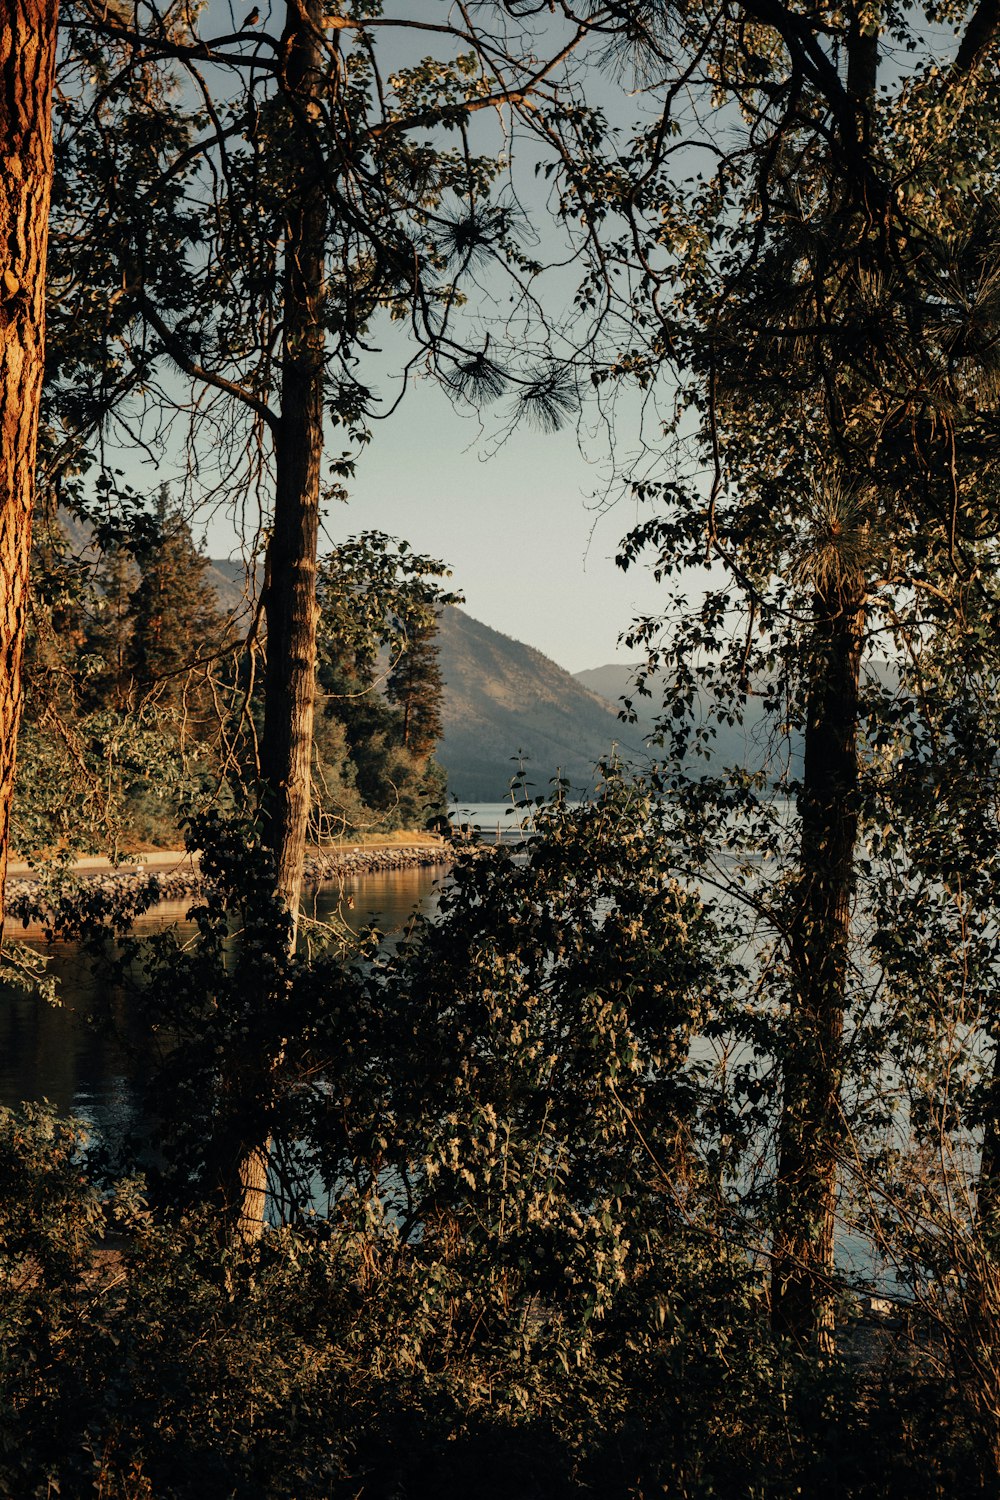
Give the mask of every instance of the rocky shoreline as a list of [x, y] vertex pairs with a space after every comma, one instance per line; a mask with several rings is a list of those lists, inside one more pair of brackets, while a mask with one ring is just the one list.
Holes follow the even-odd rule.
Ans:
[[[6, 906], [8, 920], [49, 930], [74, 928], [84, 921], [130, 921], [162, 902], [198, 896], [203, 886], [199, 869], [187, 861], [180, 867], [160, 872], [150, 871], [139, 865], [100, 871], [77, 870], [56, 882], [12, 877], [7, 883]], [[443, 866], [450, 862], [451, 850], [443, 844], [354, 846], [312, 851], [306, 858], [304, 876], [306, 886], [312, 890], [328, 882], [405, 869]]]

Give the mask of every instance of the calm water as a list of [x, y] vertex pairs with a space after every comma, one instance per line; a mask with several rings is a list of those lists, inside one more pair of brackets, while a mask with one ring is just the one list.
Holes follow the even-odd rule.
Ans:
[[[121, 994], [96, 995], [94, 977], [72, 943], [32, 941], [30, 933], [24, 940], [50, 954], [50, 969], [60, 982], [61, 1007], [15, 991], [0, 992], [0, 1104], [11, 1106], [26, 1100], [48, 1100], [62, 1112], [82, 1117], [110, 1139], [119, 1138], [128, 1128], [138, 1109], [137, 1092], [130, 1078], [132, 1045], [141, 1041], [138, 1022]], [[307, 914], [325, 922], [345, 923], [354, 930], [373, 923], [389, 933], [403, 927], [415, 911], [429, 911], [436, 901], [435, 890], [444, 873], [440, 868], [387, 872], [325, 886], [310, 899]], [[164, 903], [135, 927], [138, 934], [175, 922], [182, 932], [193, 930], [184, 918], [193, 900]], [[109, 1002], [119, 1036], [95, 1028], [89, 1020], [96, 998]], [[10, 936], [21, 940], [20, 927], [13, 928]]]
[[497, 842], [507, 843], [519, 841], [522, 835], [521, 826], [525, 816], [524, 810], [515, 808], [509, 801], [501, 803], [457, 804], [450, 809], [450, 816], [453, 824], [472, 826], [486, 843]]
[[[39, 939], [31, 944], [50, 954], [50, 971], [60, 980], [61, 1007], [15, 991], [0, 992], [0, 1104], [11, 1106], [26, 1100], [49, 1100], [61, 1112], [80, 1116], [113, 1140], [128, 1128], [138, 1108], [137, 1093], [131, 1078], [135, 1045], [140, 1042], [141, 1028], [122, 995], [95, 994], [95, 980], [73, 944], [57, 942], [49, 946]], [[354, 931], [374, 923], [387, 933], [400, 930], [415, 912], [428, 913], [436, 903], [436, 888], [446, 872], [440, 867], [386, 872], [329, 883], [308, 897], [305, 914], [322, 922], [345, 923]], [[500, 836], [505, 843], [518, 837], [518, 820], [508, 804], [469, 804], [453, 810], [454, 821], [473, 824], [488, 843]], [[184, 918], [194, 899], [164, 903], [135, 927], [139, 934], [175, 922], [182, 932], [193, 930]], [[98, 997], [115, 1018], [117, 1037], [88, 1023]], [[32, 941], [17, 925], [8, 934], [14, 939]]]
[[[23, 1101], [49, 1100], [60, 1112], [84, 1119], [111, 1144], [126, 1137], [141, 1119], [140, 1093], [134, 1081], [136, 1054], [143, 1050], [139, 1021], [122, 994], [96, 995], [90, 968], [71, 943], [46, 944], [40, 938], [31, 944], [50, 955], [50, 970], [60, 981], [61, 1006], [57, 1007], [20, 993], [0, 990], [0, 1105], [15, 1106]], [[309, 897], [305, 914], [322, 922], [346, 925], [355, 931], [373, 923], [387, 933], [400, 931], [415, 913], [430, 913], [437, 904], [437, 891], [447, 872], [440, 867], [383, 872], [325, 885]], [[519, 837], [518, 817], [507, 804], [482, 804], [460, 809], [454, 819], [474, 825], [486, 842], [511, 842]], [[876, 1261], [869, 1243], [842, 1232], [838, 1236], [838, 1262], [845, 1271], [860, 1268], [877, 1282], [893, 1285], [893, 1277]], [[193, 899], [164, 903], [135, 927], [141, 933], [175, 923], [181, 932], [194, 930], [185, 918]], [[101, 1010], [114, 1016], [116, 1036], [88, 1023], [95, 999], [103, 1000]], [[31, 940], [15, 925], [9, 935], [19, 940]]]

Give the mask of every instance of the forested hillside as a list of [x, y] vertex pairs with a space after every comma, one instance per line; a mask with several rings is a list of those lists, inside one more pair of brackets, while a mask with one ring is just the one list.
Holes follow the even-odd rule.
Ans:
[[484, 801], [504, 800], [522, 752], [527, 778], [537, 792], [546, 792], [554, 776], [563, 775], [577, 794], [594, 786], [597, 763], [608, 757], [616, 743], [625, 758], [642, 752], [641, 735], [617, 722], [615, 711], [533, 647], [510, 639], [454, 607], [444, 611], [439, 622], [440, 665], [444, 688], [442, 715], [444, 731], [438, 757], [447, 770], [450, 795], [457, 800]]

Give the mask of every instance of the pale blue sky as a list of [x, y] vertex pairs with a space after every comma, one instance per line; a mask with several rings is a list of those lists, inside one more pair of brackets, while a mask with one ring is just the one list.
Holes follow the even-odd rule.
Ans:
[[[469, 614], [507, 635], [529, 643], [572, 672], [638, 656], [616, 643], [636, 614], [656, 612], [664, 598], [646, 566], [623, 572], [613, 562], [620, 539], [641, 514], [634, 501], [608, 488], [611, 468], [603, 438], [585, 433], [586, 457], [573, 428], [549, 435], [521, 426], [503, 441], [497, 435], [498, 417], [459, 414], [434, 382], [414, 381], [394, 416], [374, 425], [373, 441], [360, 458], [347, 503], [335, 503], [325, 510], [321, 551], [359, 531], [377, 529], [405, 539], [414, 549], [441, 559], [453, 569], [452, 586], [464, 594]], [[231, 552], [233, 540], [232, 524], [218, 513], [208, 528], [207, 546], [215, 557]], [[615, 440], [624, 451], [638, 442], [619, 419]], [[328, 454], [344, 446], [333, 437], [327, 444]]]
[[[619, 538], [636, 519], [636, 505], [626, 499], [602, 508], [608, 477], [608, 461], [587, 463], [572, 429], [550, 435], [519, 427], [502, 445], [474, 415], [462, 418], [430, 381], [413, 386], [396, 416], [376, 426], [374, 441], [362, 458], [347, 506], [337, 506], [328, 514], [327, 531], [332, 541], [371, 527], [402, 536], [416, 549], [441, 558], [453, 568], [455, 586], [465, 594], [467, 612], [503, 633], [529, 642], [572, 672], [637, 655], [617, 647], [617, 640], [639, 610], [654, 610], [663, 596], [646, 569], [633, 569], [626, 575], [613, 564]], [[599, 442], [590, 442], [593, 458], [601, 456]]]
[[[602, 511], [611, 472], [604, 435], [584, 433], [584, 458], [574, 428], [549, 436], [522, 426], [501, 445], [502, 412], [460, 415], [431, 380], [416, 380], [392, 418], [374, 424], [373, 442], [361, 456], [347, 506], [337, 505], [325, 516], [328, 543], [367, 529], [380, 529], [406, 539], [414, 549], [439, 557], [453, 567], [453, 585], [465, 595], [468, 613], [506, 634], [531, 643], [571, 672], [637, 656], [616, 644], [638, 610], [654, 611], [661, 596], [646, 568], [623, 574], [613, 563], [619, 540], [636, 518], [636, 506], [625, 499]], [[543, 191], [534, 175], [535, 147], [511, 139], [491, 113], [476, 118], [478, 148], [510, 151], [509, 192], [530, 205], [529, 248], [548, 262], [566, 254], [566, 239], [553, 233]], [[371, 382], [388, 403], [397, 392], [399, 370], [409, 353], [399, 329], [376, 328], [373, 341], [387, 352], [372, 360]], [[407, 33], [378, 33], [383, 67], [443, 49], [441, 37]], [[386, 11], [424, 20], [444, 20], [452, 11], [448, 0], [399, 0]], [[564, 312], [576, 287], [579, 266], [541, 278], [554, 304]], [[209, 15], [237, 25], [251, 0], [211, 0]], [[230, 548], [233, 534], [219, 515], [209, 528], [209, 547], [216, 556]], [[621, 454], [633, 451], [639, 440], [623, 424], [614, 436]], [[330, 433], [326, 452], [339, 452], [346, 444]], [[601, 80], [601, 93], [617, 94], [616, 84]], [[506, 303], [506, 290], [496, 283], [490, 287]], [[281, 24], [281, 5], [274, 6], [274, 25]], [[480, 311], [473, 291], [470, 316]], [[264, 4], [265, 25], [273, 7]]]

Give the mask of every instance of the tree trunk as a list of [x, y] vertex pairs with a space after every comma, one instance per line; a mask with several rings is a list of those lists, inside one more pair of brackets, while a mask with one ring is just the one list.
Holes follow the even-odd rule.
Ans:
[[800, 875], [790, 936], [791, 994], [783, 1072], [783, 1092], [777, 1182], [777, 1217], [772, 1266], [772, 1322], [775, 1333], [826, 1353], [832, 1349], [833, 1309], [832, 1282], [843, 1031], [857, 824], [858, 776], [859, 673], [865, 614], [863, 592], [834, 589], [815, 596], [810, 661], [801, 816]]
[[314, 710], [317, 612], [316, 570], [323, 429], [324, 357], [323, 297], [327, 205], [317, 144], [308, 138], [308, 127], [319, 123], [323, 75], [322, 22], [325, 7], [316, 0], [290, 0], [283, 42], [285, 88], [301, 128], [285, 228], [280, 418], [275, 450], [276, 480], [273, 525], [268, 551], [264, 594], [267, 640], [261, 760], [265, 801], [265, 837], [277, 860], [277, 890], [295, 919], [300, 897], [310, 803], [310, 772]]
[[976, 1196], [978, 1242], [973, 1242], [971, 1261], [964, 1273], [966, 1320], [963, 1338], [956, 1340], [956, 1353], [962, 1364], [962, 1385], [972, 1408], [984, 1483], [996, 1488], [1000, 1469], [1000, 1044], [994, 1027], [990, 1028], [994, 1051], [983, 1130], [983, 1141]]
[[32, 510], [39, 412], [44, 362], [44, 301], [48, 221], [53, 167], [51, 113], [58, 0], [6, 0], [0, 19], [0, 924], [2, 916], [21, 699], [21, 663], [26, 621]]
[[[267, 636], [261, 764], [265, 840], [276, 860], [276, 890], [292, 917], [290, 941], [293, 945], [301, 892], [310, 803], [317, 627], [316, 576], [323, 435], [325, 339], [323, 313], [327, 202], [318, 143], [310, 135], [321, 122], [320, 98], [324, 80], [322, 30], [324, 7], [320, 0], [290, 0], [283, 39], [284, 87], [295, 120], [298, 151], [287, 180], [288, 200], [284, 244], [280, 415], [275, 447], [275, 500], [264, 587]], [[254, 1241], [262, 1232], [267, 1189], [268, 1143], [249, 1146], [237, 1158], [238, 1183], [228, 1176], [227, 1209], [244, 1241]], [[229, 1082], [238, 1095], [261, 1098], [273, 1060], [253, 1055]]]

